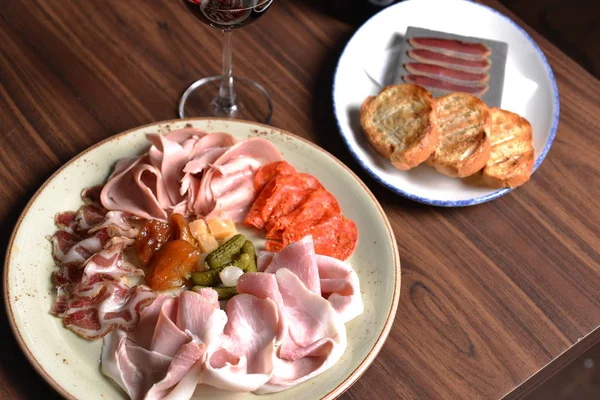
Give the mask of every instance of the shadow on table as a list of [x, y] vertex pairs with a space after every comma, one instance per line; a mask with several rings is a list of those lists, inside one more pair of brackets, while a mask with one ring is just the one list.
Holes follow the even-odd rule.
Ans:
[[[13, 398], [57, 400], [61, 398], [46, 384], [31, 366], [18, 345], [10, 326], [6, 312], [1, 312], [0, 319], [0, 342], [2, 346], [0, 353], [0, 378], [10, 383], [16, 389], [15, 393], [7, 392], [1, 394], [0, 398]], [[34, 195], [35, 191], [42, 183], [32, 184], [31, 189], [15, 204], [7, 208], [12, 211], [4, 220], [0, 221], [0, 259], [4, 261], [11, 234], [18, 219], [30, 198]], [[4, 297], [2, 295], [0, 308], [5, 311]], [[4, 278], [1, 285], [4, 294]], [[44, 313], [48, 310], [40, 310]]]

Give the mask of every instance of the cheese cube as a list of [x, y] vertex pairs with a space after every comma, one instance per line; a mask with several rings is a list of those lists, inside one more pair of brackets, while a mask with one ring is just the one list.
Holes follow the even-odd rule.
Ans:
[[223, 220], [219, 218], [213, 218], [206, 221], [211, 234], [217, 239], [223, 239], [237, 233], [234, 222], [230, 219]]
[[200, 236], [196, 238], [199, 244], [200, 248], [200, 250], [204, 253], [208, 253], [216, 249], [219, 245], [217, 241], [212, 235], [208, 233], [205, 233], [200, 235]]
[[199, 219], [189, 223], [189, 227], [191, 232], [194, 237], [198, 240], [199, 237], [204, 234], [209, 234], [208, 227], [206, 223], [203, 219]]

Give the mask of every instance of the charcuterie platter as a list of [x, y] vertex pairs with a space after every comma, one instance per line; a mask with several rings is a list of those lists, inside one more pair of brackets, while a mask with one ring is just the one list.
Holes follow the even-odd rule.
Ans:
[[36, 370], [65, 398], [163, 398], [170, 395], [182, 398], [225, 398], [235, 391], [238, 398], [333, 398], [346, 389], [364, 372], [382, 346], [393, 321], [400, 293], [400, 262], [393, 233], [383, 211], [365, 185], [343, 164], [310, 142], [271, 127], [239, 121], [212, 119], [190, 119], [163, 122], [136, 128], [103, 141], [75, 157], [52, 176], [32, 198], [18, 222], [10, 242], [5, 265], [5, 299], [12, 328], [19, 343]]

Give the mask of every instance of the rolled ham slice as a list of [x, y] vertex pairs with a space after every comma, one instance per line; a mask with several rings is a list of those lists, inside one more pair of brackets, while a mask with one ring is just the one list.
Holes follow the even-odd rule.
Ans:
[[470, 42], [465, 42], [457, 40], [421, 37], [415, 37], [408, 39], [410, 45], [417, 49], [422, 49], [434, 51], [454, 57], [472, 60], [482, 60], [489, 56], [491, 51], [484, 43]]
[[458, 84], [429, 77], [411, 74], [406, 74], [403, 78], [405, 82], [416, 84], [431, 90], [436, 90], [446, 92], [461, 92], [471, 94], [475, 96], [480, 96], [487, 92], [488, 88], [487, 84], [482, 84], [470, 86], [462, 84]]
[[483, 73], [489, 70], [491, 63], [489, 59], [471, 60], [450, 56], [434, 51], [422, 49], [415, 49], [408, 52], [409, 57], [418, 62], [436, 65], [443, 67], [451, 68], [462, 71]]
[[476, 73], [461, 71], [455, 69], [422, 63], [409, 63], [405, 65], [405, 67], [409, 73], [428, 77], [462, 85], [475, 86], [480, 86], [488, 81], [488, 75], [485, 73]]

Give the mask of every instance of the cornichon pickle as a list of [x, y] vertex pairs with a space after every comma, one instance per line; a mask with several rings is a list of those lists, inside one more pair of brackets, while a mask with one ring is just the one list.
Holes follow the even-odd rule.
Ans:
[[235, 255], [239, 253], [247, 239], [241, 234], [237, 234], [207, 255], [205, 264], [208, 269], [215, 269], [232, 262]]
[[[234, 285], [230, 287], [210, 287], [213, 289], [217, 292], [219, 301], [220, 300], [227, 300], [234, 296], [234, 295], [238, 294], [237, 289]], [[199, 285], [192, 287], [193, 292], [194, 291], [198, 291], [203, 288], [207, 288], [207, 286], [204, 286]]]
[[223, 268], [219, 268], [217, 269], [204, 271], [202, 272], [196, 272], [192, 273], [190, 278], [194, 285], [207, 286], [212, 286], [217, 285], [220, 281], [219, 274]]
[[251, 263], [251, 258], [248, 254], [244, 253], [242, 253], [237, 257], [235, 258], [231, 264], [232, 265], [239, 268], [243, 271], [246, 272], [249, 267], [250, 267]]
[[245, 272], [257, 272], [256, 257], [256, 253], [255, 248], [252, 242], [248, 240], [246, 240], [246, 241], [242, 247], [242, 250], [241, 250], [243, 254], [247, 254], [249, 257], [249, 261], [247, 266], [246, 269], [242, 268]]
[[255, 264], [252, 262], [252, 258], [248, 254], [242, 253], [237, 257], [231, 263], [227, 263], [216, 268], [200, 272], [196, 272], [192, 273], [189, 279], [196, 285], [205, 286], [214, 286], [220, 283], [219, 273], [227, 266], [230, 265], [235, 266], [241, 269], [245, 272]]

